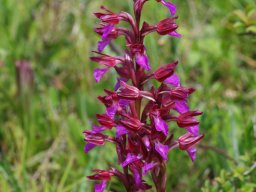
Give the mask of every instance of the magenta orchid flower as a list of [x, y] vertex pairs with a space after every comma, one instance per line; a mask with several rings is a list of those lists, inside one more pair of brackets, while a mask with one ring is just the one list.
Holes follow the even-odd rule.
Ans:
[[[157, 192], [162, 192], [166, 191], [166, 183], [167, 179], [166, 168], [166, 164], [168, 160], [168, 155], [170, 151], [179, 149], [187, 152], [192, 161], [195, 161], [196, 155], [196, 145], [203, 139], [204, 135], [200, 133], [199, 126], [199, 122], [196, 117], [203, 113], [196, 110], [190, 110], [188, 103], [188, 98], [195, 90], [192, 88], [186, 88], [181, 85], [181, 81], [178, 75], [175, 71], [179, 61], [175, 61], [160, 67], [152, 73], [150, 59], [147, 54], [144, 42], [144, 38], [151, 33], [155, 32], [160, 35], [167, 35], [173, 37], [180, 38], [182, 35], [177, 32], [178, 26], [176, 22], [178, 17], [173, 17], [176, 13], [176, 7], [172, 2], [165, 0], [155, 0], [169, 9], [171, 17], [162, 20], [155, 24], [150, 24], [145, 21], [141, 22], [141, 15], [144, 5], [148, 0], [134, 0], [134, 18], [131, 14], [124, 12], [114, 13], [105, 7], [101, 7], [102, 12], [95, 13], [95, 16], [100, 20], [99, 27], [95, 27], [95, 32], [101, 36], [101, 40], [98, 43], [98, 51], [96, 56], [91, 57], [92, 61], [98, 63], [103, 66], [94, 70], [94, 77], [97, 83], [101, 81], [106, 74], [110, 69], [115, 70], [118, 75], [113, 91], [105, 89], [106, 95], [98, 97], [99, 101], [105, 106], [106, 110], [103, 114], [97, 114], [98, 125], [93, 126], [92, 130], [85, 130], [84, 133], [86, 145], [84, 149], [87, 153], [96, 147], [105, 145], [108, 142], [115, 144], [118, 163], [123, 171], [111, 167], [107, 170], [93, 170], [94, 174], [88, 177], [88, 179], [98, 181], [94, 188], [95, 192], [102, 192], [106, 189], [108, 181], [115, 177], [123, 184], [127, 192], [143, 192], [153, 188], [144, 179], [144, 175], [151, 175], [153, 181]], [[112, 56], [102, 53], [106, 47], [120, 35], [125, 37], [126, 45], [126, 49], [122, 51], [123, 55], [116, 56]], [[168, 126], [172, 123], [175, 126], [179, 127], [184, 134], [174, 139], [175, 131]], [[130, 26], [125, 28], [118, 25], [123, 21]], [[152, 81], [158, 82], [159, 87], [153, 86]], [[115, 132], [110, 136], [106, 133], [110, 131]]]

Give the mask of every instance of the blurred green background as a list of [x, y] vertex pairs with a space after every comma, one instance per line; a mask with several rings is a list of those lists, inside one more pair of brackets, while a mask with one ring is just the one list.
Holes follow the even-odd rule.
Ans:
[[[91, 174], [91, 168], [107, 168], [109, 164], [117, 166], [114, 146], [110, 144], [94, 149], [88, 155], [83, 152], [84, 144], [82, 130], [90, 129], [95, 120], [95, 113], [102, 113], [104, 109], [95, 97], [103, 94], [103, 88], [112, 89], [115, 82], [116, 75], [113, 71], [107, 74], [99, 84], [95, 83], [92, 73], [97, 64], [90, 62], [91, 51], [96, 49], [96, 45], [99, 38], [93, 31], [98, 22], [92, 15], [103, 4], [115, 12], [122, 10], [132, 12], [132, 0], [10, 0], [0, 0], [0, 192], [13, 192], [41, 191], [45, 192], [92, 191], [93, 182], [86, 180], [85, 176]], [[198, 147], [198, 158], [193, 164], [186, 153], [178, 150], [173, 151], [169, 154], [167, 191], [202, 191], [207, 192], [216, 191], [238, 191], [245, 192], [256, 191], [256, 2], [252, 0], [216, 0], [212, 1], [194, 0], [173, 1], [178, 7], [178, 16], [179, 32], [184, 36], [180, 39], [159, 36], [154, 33], [145, 39], [151, 65], [154, 69], [176, 59], [180, 61], [177, 70], [183, 85], [195, 87], [198, 91], [190, 97], [190, 106], [204, 112], [200, 120], [201, 131], [206, 137]], [[151, 0], [144, 6], [143, 19], [153, 24], [169, 15], [167, 8]], [[14, 64], [21, 59], [32, 66], [32, 72], [28, 69], [28, 74], [33, 73], [33, 83], [20, 82], [20, 68]], [[108, 186], [109, 191], [123, 191], [118, 182], [114, 179]], [[124, 38], [118, 38], [115, 43], [124, 49]], [[105, 53], [116, 55], [111, 49], [106, 48]]]

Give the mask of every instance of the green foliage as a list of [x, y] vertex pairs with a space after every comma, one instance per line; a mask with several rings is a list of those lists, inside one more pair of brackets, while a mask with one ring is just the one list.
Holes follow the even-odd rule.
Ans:
[[[105, 168], [112, 164], [117, 165], [117, 159], [113, 145], [108, 144], [103, 148], [94, 148], [89, 155], [83, 152], [84, 145], [82, 131], [90, 128], [95, 121], [95, 113], [102, 113], [104, 109], [96, 99], [97, 95], [103, 95], [102, 88], [112, 88], [115, 82], [115, 75], [111, 71], [99, 85], [93, 79], [92, 72], [96, 65], [88, 60], [99, 39], [93, 30], [97, 22], [92, 13], [103, 4], [115, 11], [123, 10], [131, 11], [132, 1], [74, 0], [70, 1], [48, 0], [0, 0], [0, 191], [9, 192], [41, 191], [46, 192], [92, 191], [93, 182], [86, 180], [85, 176], [90, 174], [91, 168]], [[202, 145], [198, 146], [198, 158], [193, 165], [187, 154], [178, 150], [172, 152], [169, 157], [167, 191], [198, 191], [202, 187], [202, 191], [230, 191], [238, 189], [245, 192], [255, 190], [255, 168], [250, 171], [256, 160], [255, 148], [256, 144], [256, 74], [255, 35], [250, 35], [255, 32], [255, 10], [256, 4], [254, 0], [207, 1], [193, 0], [180, 1], [172, 0], [178, 7], [178, 16], [179, 31], [183, 36], [182, 40], [168, 37], [159, 37], [155, 33], [146, 39], [147, 50], [153, 69], [179, 58], [178, 72], [184, 86], [193, 86], [198, 90], [191, 98], [191, 108], [198, 108], [205, 113], [201, 119], [201, 129], [205, 136]], [[29, 60], [34, 73], [34, 83], [27, 95], [20, 95], [17, 90], [15, 60]], [[167, 16], [169, 10], [150, 0], [146, 5], [142, 18], [153, 24]], [[109, 191], [123, 191], [117, 180], [113, 180], [108, 186]], [[106, 48], [106, 54], [115, 55], [111, 48]], [[116, 43], [123, 47], [123, 38], [118, 38]]]
[[246, 10], [235, 10], [233, 13], [235, 17], [234, 20], [235, 20], [234, 27], [237, 31], [244, 32], [246, 36], [247, 35], [255, 35], [256, 33], [256, 8], [252, 5], [250, 6], [248, 6]]
[[241, 157], [241, 159], [240, 164], [236, 166], [232, 166], [232, 170], [230, 171], [225, 170], [221, 170], [220, 175], [212, 180], [211, 181], [207, 180], [204, 185], [202, 189], [202, 192], [218, 192], [233, 191], [250, 192], [254, 192], [256, 188], [256, 182], [255, 184], [256, 178], [256, 162], [254, 162], [252, 166], [251, 164], [250, 157], [247, 155]]

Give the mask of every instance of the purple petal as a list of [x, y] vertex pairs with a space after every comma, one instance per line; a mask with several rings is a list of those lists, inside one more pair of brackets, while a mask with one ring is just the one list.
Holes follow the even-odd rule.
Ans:
[[114, 104], [113, 105], [107, 108], [106, 112], [109, 117], [114, 120], [115, 114], [117, 110], [117, 108], [118, 106]]
[[111, 32], [113, 30], [114, 26], [113, 24], [108, 24], [110, 25], [105, 25], [107, 26], [103, 27], [102, 32], [103, 32], [102, 36], [102, 40], [106, 38]]
[[94, 190], [95, 188], [95, 192], [104, 192], [105, 189], [107, 185], [107, 181], [103, 181], [103, 182], [96, 184], [95, 185]]
[[127, 82], [127, 79], [123, 78], [118, 78], [116, 83], [114, 89], [116, 92], [118, 90], [120, 86], [120, 82], [122, 81]]
[[144, 175], [156, 165], [156, 163], [152, 162], [150, 163], [145, 163], [143, 167], [143, 175]]
[[140, 174], [139, 170], [135, 169], [132, 169], [134, 170], [132, 171], [134, 176], [135, 182], [137, 186], [140, 186], [142, 182], [141, 174]]
[[103, 76], [108, 70], [108, 68], [102, 68], [104, 69], [97, 68], [99, 69], [95, 69], [94, 72], [94, 77], [97, 83], [100, 81]]
[[158, 143], [155, 144], [155, 150], [161, 155], [164, 160], [168, 160], [168, 156], [167, 158], [168, 154], [168, 146], [166, 145], [164, 145], [158, 142]]
[[168, 128], [169, 130], [167, 123], [159, 117], [155, 117], [154, 119], [155, 127], [157, 131], [162, 131], [167, 137], [168, 135]]
[[123, 99], [120, 99], [119, 102], [120, 107], [124, 107], [130, 104], [131, 101]]
[[112, 38], [107, 38], [103, 39], [103, 40], [98, 42], [98, 51], [101, 52], [103, 51], [106, 46], [110, 43], [111, 39]]
[[161, 0], [161, 3], [168, 8], [171, 14], [171, 15], [175, 15], [176, 13], [176, 7], [173, 3], [169, 2], [165, 2], [164, 0]]
[[136, 60], [137, 64], [138, 64], [143, 68], [146, 70], [151, 70], [151, 66], [150, 68], [148, 58], [145, 54], [141, 54], [139, 53], [137, 54], [136, 55]]
[[184, 113], [189, 111], [189, 108], [187, 104], [187, 101], [183, 100], [175, 100], [175, 110], [179, 112], [180, 113]]
[[175, 36], [173, 37], [181, 38], [183, 36], [176, 31], [174, 31], [168, 34], [171, 36]]
[[174, 73], [174, 74], [167, 78], [164, 82], [174, 86], [177, 87], [181, 86], [180, 85], [180, 80], [177, 74]]
[[195, 125], [195, 126], [188, 127], [187, 130], [189, 132], [195, 136], [198, 136], [199, 134], [199, 125]]
[[187, 150], [187, 151], [192, 161], [193, 161], [193, 163], [196, 158], [196, 148], [192, 148], [194, 147], [190, 148]]
[[119, 137], [128, 133], [128, 130], [121, 125], [117, 125], [116, 130], [116, 137]]
[[140, 159], [142, 157], [140, 155], [136, 155], [129, 153], [128, 152], [126, 159], [122, 164], [123, 167], [127, 166], [127, 165], [136, 161]]
[[96, 145], [89, 143], [87, 143], [84, 148], [84, 151], [87, 153], [92, 149], [95, 147], [96, 147]]
[[93, 126], [93, 133], [99, 133], [105, 130], [106, 128], [103, 126]]

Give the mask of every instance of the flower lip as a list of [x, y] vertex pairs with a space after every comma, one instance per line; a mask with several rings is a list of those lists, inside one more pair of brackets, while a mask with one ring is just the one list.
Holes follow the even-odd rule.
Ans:
[[155, 105], [152, 109], [152, 112], [151, 110], [150, 115], [154, 123], [155, 129], [160, 132], [163, 132], [165, 136], [168, 136], [168, 132], [169, 128], [167, 123], [162, 119], [160, 112], [160, 110], [156, 108], [157, 109], [153, 109], [155, 108]]
[[120, 136], [124, 135], [128, 133], [128, 131], [123, 125], [119, 124], [118, 126], [117, 124], [116, 131], [116, 137], [122, 137]]
[[137, 55], [136, 53], [136, 63], [142, 67], [143, 68], [149, 71], [150, 69], [151, 71], [151, 67], [150, 67], [148, 58], [146, 54], [147, 53], [140, 54], [142, 53], [138, 53]]
[[164, 6], [168, 8], [171, 14], [171, 15], [175, 15], [176, 13], [176, 7], [173, 3], [164, 1], [165, 0], [156, 0], [157, 2], [161, 2]]
[[136, 63], [144, 69], [149, 70], [147, 71], [151, 70], [151, 68], [149, 64], [149, 60], [147, 54], [146, 55], [146, 50], [144, 45], [139, 43], [135, 43], [137, 44], [129, 44], [128, 46], [130, 50], [132, 55], [135, 56], [136, 62]]
[[101, 27], [98, 27], [94, 29], [96, 33], [98, 33], [101, 37], [101, 41], [98, 42], [98, 51], [101, 53], [104, 49], [111, 41], [115, 39], [120, 35], [122, 34], [118, 32], [120, 31], [112, 24], [103, 24], [102, 22]]
[[197, 152], [196, 148], [192, 147], [188, 149], [187, 148], [187, 153], [188, 153], [192, 161], [194, 162], [196, 157], [196, 150]]
[[141, 159], [142, 157], [142, 155], [141, 154], [137, 155], [136, 155], [129, 153], [128, 152], [126, 159], [125, 160], [122, 164], [123, 168], [124, 167], [132, 163]]
[[177, 38], [181, 38], [183, 36], [181, 34], [176, 31], [173, 31], [168, 34], [169, 35]]
[[106, 67], [108, 68], [99, 68], [95, 69], [93, 74], [96, 81], [98, 83], [104, 75], [108, 70], [110, 68]]
[[143, 174], [144, 176], [147, 172], [155, 167], [157, 163], [153, 162], [149, 162], [151, 163], [145, 163], [143, 167]]
[[174, 72], [171, 76], [164, 80], [164, 82], [171, 85], [175, 87], [180, 87], [180, 81], [179, 76], [175, 73]]
[[89, 143], [87, 143], [84, 148], [84, 151], [87, 153], [95, 147], [96, 147], [96, 145]]
[[189, 107], [187, 103], [187, 100], [175, 100], [175, 109], [178, 113], [182, 114], [188, 112], [189, 111]]
[[[110, 31], [108, 32], [104, 27], [107, 25], [101, 27], [97, 27], [94, 29], [96, 33], [100, 35], [101, 37], [105, 32], [105, 36], [103, 36], [103, 37], [107, 36], [114, 39], [117, 38], [118, 34], [118, 30], [115, 28], [114, 28]], [[106, 33], [107, 31], [108, 33]]]
[[168, 160], [168, 146], [166, 145], [164, 145], [159, 142], [155, 144], [155, 149], [160, 155], [163, 159], [164, 160]]
[[107, 181], [104, 181], [98, 184], [95, 184], [95, 189], [94, 187], [95, 191], [96, 192], [104, 192], [105, 189], [107, 185]]

